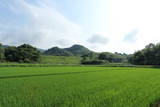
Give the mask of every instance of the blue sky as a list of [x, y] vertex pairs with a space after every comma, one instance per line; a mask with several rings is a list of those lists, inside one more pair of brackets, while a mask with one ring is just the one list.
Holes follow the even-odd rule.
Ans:
[[0, 0], [0, 40], [4, 44], [15, 45], [19, 45], [24, 43], [28, 43], [33, 45], [37, 47], [46, 49], [54, 46], [58, 46], [62, 48], [70, 46], [74, 44], [80, 44], [84, 45], [90, 49], [100, 52], [103, 51], [132, 53], [137, 50], [142, 48], [150, 42], [155, 43], [159, 42], [160, 36], [160, 30], [159, 32], [160, 24], [160, 15], [159, 10], [160, 0]]

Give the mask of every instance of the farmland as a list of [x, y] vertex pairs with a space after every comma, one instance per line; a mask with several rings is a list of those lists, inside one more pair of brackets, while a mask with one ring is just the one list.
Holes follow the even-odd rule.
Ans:
[[160, 69], [152, 68], [116, 67], [66, 67], [60, 66], [62, 67], [0, 67], [0, 107], [107, 107], [147, 107], [151, 104], [160, 99]]
[[42, 55], [40, 61], [40, 63], [45, 64], [54, 64], [58, 65], [59, 64], [64, 64], [62, 65], [66, 64], [64, 65], [69, 64], [80, 64], [81, 60], [81, 58], [80, 57], [68, 56], [56, 56]]

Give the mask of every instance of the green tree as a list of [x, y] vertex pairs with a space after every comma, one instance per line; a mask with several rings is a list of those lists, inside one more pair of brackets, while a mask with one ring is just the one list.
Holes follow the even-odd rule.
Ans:
[[16, 47], [7, 47], [5, 50], [5, 56], [7, 61], [14, 62], [22, 62], [27, 63], [38, 62], [40, 58], [40, 52], [35, 48], [30, 45], [27, 44], [23, 44], [23, 45]]
[[0, 62], [4, 61], [4, 50], [1, 43], [0, 44]]
[[18, 53], [18, 58], [19, 62], [31, 63], [32, 62], [38, 62], [40, 58], [40, 52], [35, 48], [30, 45], [26, 44], [24, 44], [22, 45], [17, 47]]
[[142, 52], [141, 51], [137, 51], [137, 53], [136, 51], [133, 57], [133, 62], [134, 64], [143, 65], [144, 63], [144, 56]]
[[153, 52], [154, 56], [154, 59], [153, 64], [156, 65], [160, 65], [160, 44], [157, 44], [154, 48], [154, 54]]
[[126, 60], [126, 56], [124, 56], [121, 54], [115, 53], [115, 54], [107, 52], [103, 52], [105, 53], [100, 53], [98, 59], [100, 60], [104, 60], [111, 63], [120, 63], [125, 61]]
[[160, 65], [160, 44], [156, 44], [156, 45], [151, 43], [148, 45], [143, 49], [134, 53], [129, 59], [128, 61], [133, 64], [144, 65]]
[[101, 55], [100, 53], [98, 58], [101, 60], [106, 60], [106, 54], [105, 53], [101, 53]]
[[19, 61], [18, 56], [18, 51], [16, 47], [8, 47], [6, 48], [5, 49], [5, 53], [4, 53], [6, 61], [13, 62], [18, 62]]

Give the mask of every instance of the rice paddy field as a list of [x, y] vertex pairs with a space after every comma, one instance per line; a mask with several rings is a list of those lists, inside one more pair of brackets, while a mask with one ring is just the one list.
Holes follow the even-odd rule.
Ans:
[[57, 67], [0, 67], [0, 107], [145, 107], [156, 106], [155, 102], [160, 100], [160, 69], [152, 68], [145, 68], [123, 67], [66, 67], [61, 66]]
[[41, 64], [54, 64], [58, 65], [59, 64], [64, 64], [62, 65], [66, 64], [64, 65], [69, 64], [75, 64], [73, 65], [77, 64], [76, 65], [81, 63], [81, 58], [80, 57], [68, 56], [56, 56], [42, 55], [40, 61]]

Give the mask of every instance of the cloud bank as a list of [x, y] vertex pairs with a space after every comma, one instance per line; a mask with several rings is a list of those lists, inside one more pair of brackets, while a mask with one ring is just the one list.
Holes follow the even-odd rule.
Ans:
[[[28, 43], [42, 48], [48, 48], [57, 45], [64, 47], [70, 46], [71, 45], [75, 43], [77, 43], [78, 39], [81, 37], [83, 32], [81, 27], [78, 25], [69, 20], [54, 8], [50, 6], [42, 0], [39, 1], [42, 1], [36, 4], [30, 3], [24, 0], [2, 0], [0, 3], [1, 4], [3, 3], [5, 9], [8, 9], [9, 12], [14, 14], [15, 18], [13, 21], [10, 19], [4, 23], [8, 24], [4, 24], [0, 23], [0, 40], [5, 44], [15, 45], [19, 45], [24, 43]], [[23, 21], [20, 23], [18, 22]]]

